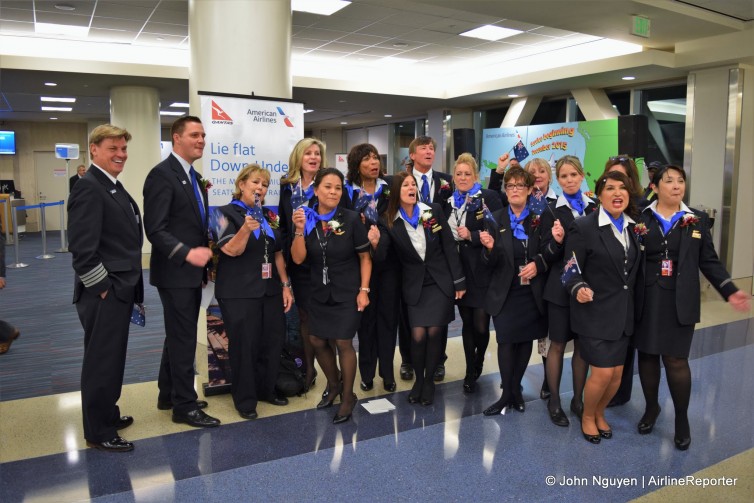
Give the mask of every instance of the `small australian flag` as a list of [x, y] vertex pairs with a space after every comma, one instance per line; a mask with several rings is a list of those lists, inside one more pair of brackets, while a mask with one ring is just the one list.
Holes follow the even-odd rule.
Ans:
[[513, 147], [513, 151], [514, 155], [518, 161], [520, 163], [529, 156], [529, 153], [525, 146], [520, 139], [519, 142]]
[[573, 253], [573, 256], [564, 264], [563, 271], [561, 275], [561, 282], [563, 286], [566, 286], [569, 281], [574, 278], [577, 274], [581, 275], [581, 272], [575, 253]]

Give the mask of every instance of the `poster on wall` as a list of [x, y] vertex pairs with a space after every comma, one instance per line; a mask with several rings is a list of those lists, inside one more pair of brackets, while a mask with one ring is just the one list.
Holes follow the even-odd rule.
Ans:
[[482, 152], [480, 162], [480, 175], [484, 186], [488, 185], [491, 170], [496, 169], [499, 156], [507, 152], [511, 158], [515, 157], [523, 167], [533, 158], [542, 158], [549, 162], [552, 172], [552, 180], [551, 187], [559, 196], [562, 192], [555, 175], [555, 166], [558, 159], [565, 155], [572, 155], [581, 159], [586, 175], [582, 188], [583, 192], [593, 190], [596, 179], [602, 172], [607, 158], [619, 154], [618, 135], [618, 118], [594, 121], [572, 122], [505, 128], [484, 129], [482, 137]]
[[212, 184], [209, 190], [209, 203], [210, 207], [226, 205], [230, 202], [237, 173], [248, 164], [255, 163], [270, 171], [271, 179], [265, 205], [276, 207], [278, 203], [281, 176], [287, 172], [290, 153], [297, 142], [304, 136], [303, 104], [284, 100], [217, 95], [199, 92], [201, 104], [201, 117], [206, 133], [206, 144], [203, 157], [203, 177]]
[[[230, 203], [234, 191], [236, 176], [246, 165], [255, 163], [270, 171], [270, 186], [263, 205], [276, 209], [279, 201], [280, 178], [287, 172], [290, 152], [304, 134], [303, 104], [284, 100], [200, 93], [201, 117], [206, 133], [206, 144], [203, 157], [202, 176], [211, 184], [208, 190], [210, 213], [214, 214], [213, 209]], [[202, 303], [207, 315], [207, 337], [208, 381], [204, 386], [205, 396], [228, 392], [232, 381], [228, 355], [228, 340], [221, 313], [216, 301], [213, 297]], [[216, 254], [212, 262], [216, 265], [217, 259]], [[210, 280], [215, 280], [211, 271]]]

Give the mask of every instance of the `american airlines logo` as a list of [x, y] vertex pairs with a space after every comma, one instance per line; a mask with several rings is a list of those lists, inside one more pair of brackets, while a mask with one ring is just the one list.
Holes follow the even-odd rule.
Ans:
[[280, 115], [283, 116], [284, 122], [287, 127], [294, 127], [294, 126], [285, 113], [282, 109], [281, 107], [277, 107], [277, 109]]
[[212, 113], [211, 114], [212, 124], [225, 124], [232, 125], [233, 121], [229, 115], [212, 99], [211, 104]]

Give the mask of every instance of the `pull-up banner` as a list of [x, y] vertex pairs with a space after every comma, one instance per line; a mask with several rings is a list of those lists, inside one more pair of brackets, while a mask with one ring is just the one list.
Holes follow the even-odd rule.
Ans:
[[206, 133], [206, 145], [204, 149], [202, 175], [212, 184], [208, 191], [210, 206], [221, 206], [229, 203], [233, 193], [236, 176], [246, 165], [256, 163], [269, 171], [271, 176], [269, 189], [265, 202], [265, 206], [277, 206], [279, 197], [279, 179], [287, 171], [290, 153], [297, 142], [304, 136], [303, 104], [273, 98], [247, 97], [218, 94], [207, 94], [200, 91], [201, 117]]

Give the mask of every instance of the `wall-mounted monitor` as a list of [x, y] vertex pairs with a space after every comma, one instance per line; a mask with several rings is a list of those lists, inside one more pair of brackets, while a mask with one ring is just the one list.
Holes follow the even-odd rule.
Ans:
[[16, 154], [15, 131], [0, 131], [0, 155], [12, 155]]

